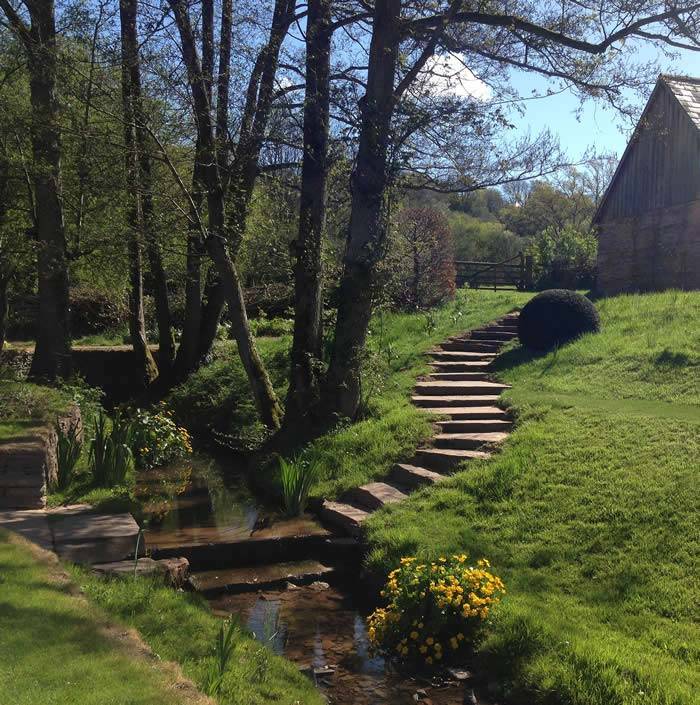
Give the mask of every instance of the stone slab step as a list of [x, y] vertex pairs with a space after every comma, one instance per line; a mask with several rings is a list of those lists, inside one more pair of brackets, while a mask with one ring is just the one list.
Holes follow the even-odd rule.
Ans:
[[487, 432], [483, 433], [447, 433], [439, 434], [432, 439], [432, 442], [436, 448], [448, 448], [464, 450], [477, 450], [489, 445], [501, 443], [508, 437], [508, 433], [498, 432]]
[[444, 479], [444, 475], [437, 473], [426, 468], [408, 464], [395, 464], [390, 473], [390, 478], [394, 481], [401, 485], [413, 488], [434, 484]]
[[447, 361], [464, 362], [468, 361], [481, 362], [490, 362], [496, 357], [495, 353], [476, 352], [447, 350], [441, 349], [435, 349], [429, 353], [430, 357], [435, 361], [442, 362]]
[[27, 510], [10, 510], [0, 511], [0, 527], [7, 530], [15, 532], [46, 550], [53, 550], [53, 538], [46, 513], [43, 509], [29, 509]]
[[357, 536], [360, 532], [362, 523], [369, 516], [369, 512], [347, 503], [324, 500], [321, 506], [319, 513], [320, 518], [324, 521], [339, 528], [352, 536]]
[[471, 380], [482, 381], [490, 381], [487, 372], [476, 371], [458, 372], [451, 371], [449, 372], [439, 372], [431, 373], [424, 381], [440, 381], [444, 380], [453, 381], [467, 381]]
[[468, 339], [459, 339], [455, 340], [448, 340], [440, 344], [441, 349], [445, 351], [487, 353], [495, 353], [499, 351], [503, 345], [503, 341], [476, 341]]
[[477, 406], [473, 407], [451, 407], [435, 408], [421, 407], [427, 413], [443, 415], [454, 421], [470, 420], [473, 419], [479, 420], [494, 419], [508, 421], [509, 419], [508, 415], [504, 410], [494, 406]]
[[319, 580], [326, 579], [333, 573], [334, 569], [316, 561], [301, 561], [237, 568], [195, 572], [190, 575], [189, 583], [196, 591], [209, 596], [225, 592], [232, 593], [254, 592], [260, 590], [266, 590], [283, 587], [289, 582], [298, 585], [308, 584]]
[[[63, 559], [82, 564], [107, 563], [120, 561], [131, 557], [135, 553], [139, 527], [131, 514], [127, 513], [106, 515], [95, 513], [90, 506], [78, 505], [71, 507], [63, 507], [47, 512], [53, 536], [56, 553]], [[144, 553], [145, 543], [142, 539], [139, 543], [139, 554]]]
[[437, 396], [448, 395], [446, 396], [465, 395], [497, 395], [511, 387], [500, 383], [484, 381], [424, 381], [417, 384], [415, 388], [415, 395]]
[[373, 511], [382, 507], [386, 504], [399, 502], [407, 498], [408, 494], [396, 486], [383, 482], [373, 482], [362, 486], [351, 489], [344, 493], [343, 499], [353, 504], [367, 509], [367, 511]]
[[187, 559], [182, 557], [178, 558], [154, 560], [148, 557], [138, 558], [135, 566], [133, 560], [112, 562], [92, 565], [92, 571], [102, 575], [113, 576], [126, 576], [130, 577], [135, 574], [139, 576], [163, 576], [169, 584], [175, 587], [180, 587], [186, 582], [189, 572], [189, 563]]
[[456, 433], [473, 433], [496, 432], [507, 432], [511, 430], [512, 426], [512, 422], [507, 420], [495, 419], [484, 419], [454, 420], [442, 421], [437, 422], [443, 433], [449, 434]]
[[412, 402], [415, 406], [436, 409], [442, 408], [447, 409], [454, 407], [458, 408], [473, 407], [495, 404], [501, 398], [497, 395], [439, 395], [441, 396], [417, 394], [411, 397]]
[[457, 465], [462, 462], [475, 459], [486, 459], [490, 457], [490, 453], [484, 451], [438, 448], [432, 448], [428, 449], [418, 449], [415, 454], [415, 462], [421, 466], [439, 473], [443, 473], [451, 471]]
[[432, 361], [428, 364], [437, 372], [486, 372], [490, 367], [491, 362], [474, 361], [476, 362], [444, 361]]
[[495, 328], [480, 329], [471, 331], [470, 336], [471, 340], [497, 340], [507, 342], [518, 336], [517, 332], [509, 330], [501, 330], [500, 328], [494, 327]]

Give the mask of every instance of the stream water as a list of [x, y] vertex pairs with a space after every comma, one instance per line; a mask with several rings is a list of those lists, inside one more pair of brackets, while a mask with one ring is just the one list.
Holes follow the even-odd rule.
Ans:
[[[418, 697], [427, 705], [460, 705], [471, 702], [470, 680], [438, 679], [433, 681], [410, 678], [396, 672], [381, 658], [370, 653], [365, 624], [367, 612], [361, 605], [361, 600], [339, 586], [318, 582], [306, 587], [288, 586], [285, 590], [221, 595], [209, 599], [213, 609], [220, 616], [235, 615], [257, 638], [275, 652], [293, 661], [316, 682], [332, 704], [339, 705], [402, 705], [416, 702]], [[194, 551], [212, 544], [228, 544], [248, 540], [256, 530], [283, 537], [323, 530], [310, 519], [284, 520], [262, 511], [243, 482], [224, 482], [220, 466], [212, 458], [196, 457], [191, 461], [143, 473], [137, 488], [143, 503], [146, 544], [150, 549]]]

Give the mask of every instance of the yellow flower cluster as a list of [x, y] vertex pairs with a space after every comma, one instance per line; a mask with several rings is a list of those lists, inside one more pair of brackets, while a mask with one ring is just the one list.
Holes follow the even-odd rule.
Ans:
[[472, 643], [478, 629], [506, 591], [502, 580], [490, 572], [490, 563], [482, 558], [472, 566], [467, 564], [467, 554], [460, 554], [449, 557], [440, 557], [436, 562], [422, 563], [411, 557], [402, 558], [399, 567], [389, 573], [382, 595], [387, 601], [387, 606], [374, 611], [368, 619], [368, 637], [373, 648], [395, 658], [420, 662], [430, 666], [466, 648]]

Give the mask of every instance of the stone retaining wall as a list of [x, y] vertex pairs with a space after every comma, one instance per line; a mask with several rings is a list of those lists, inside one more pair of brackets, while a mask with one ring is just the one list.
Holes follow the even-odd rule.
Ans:
[[[48, 425], [29, 429], [22, 435], [0, 444], [0, 509], [37, 509], [46, 507], [46, 496], [48, 489], [57, 480], [57, 435], [53, 425]], [[82, 439], [82, 423], [79, 406], [73, 404], [68, 411], [57, 420], [65, 432], [72, 426], [77, 426]]]

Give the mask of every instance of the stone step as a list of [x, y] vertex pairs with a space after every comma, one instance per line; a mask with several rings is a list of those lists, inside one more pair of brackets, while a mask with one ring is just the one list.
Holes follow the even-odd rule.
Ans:
[[509, 331], [504, 331], [497, 328], [488, 328], [486, 329], [482, 329], [471, 331], [470, 336], [471, 340], [498, 340], [507, 342], [518, 336], [517, 332], [508, 330]]
[[489, 363], [496, 357], [495, 353], [474, 352], [462, 351], [452, 351], [441, 349], [434, 349], [429, 354], [434, 361], [444, 362], [448, 361], [461, 362], [466, 362], [468, 361]]
[[219, 594], [224, 592], [233, 594], [278, 588], [284, 587], [288, 582], [298, 585], [304, 585], [330, 577], [334, 573], [334, 569], [316, 561], [301, 561], [228, 569], [224, 569], [195, 572], [190, 575], [189, 583], [196, 591], [208, 596]]
[[512, 422], [507, 420], [495, 419], [473, 419], [469, 420], [459, 420], [439, 421], [438, 424], [443, 434], [466, 433], [503, 432], [511, 431], [512, 426]]
[[491, 362], [484, 362], [478, 361], [474, 362], [446, 361], [433, 361], [428, 364], [437, 372], [472, 372], [487, 371], [490, 367]]
[[370, 514], [363, 509], [347, 503], [324, 500], [319, 511], [319, 516], [324, 522], [337, 527], [352, 536], [357, 536], [360, 532], [362, 523]]
[[[91, 507], [84, 505], [76, 505], [56, 509], [47, 512], [56, 552], [62, 559], [81, 564], [109, 563], [128, 559], [134, 555], [140, 528], [130, 513], [114, 514], [100, 514], [93, 511]], [[139, 544], [139, 555], [143, 555], [145, 548], [145, 541], [141, 540]]]
[[407, 498], [408, 494], [396, 486], [383, 482], [373, 482], [362, 486], [351, 489], [344, 493], [343, 500], [365, 509], [370, 512], [380, 508], [386, 504], [399, 502]]
[[434, 409], [456, 407], [461, 408], [474, 406], [474, 407], [494, 404], [501, 398], [497, 395], [442, 395], [438, 396], [432, 395], [417, 394], [411, 397], [412, 403], [419, 407], [424, 407]]
[[395, 464], [390, 473], [390, 478], [394, 481], [401, 485], [413, 488], [434, 484], [444, 479], [444, 475], [437, 473], [426, 468], [408, 464]]
[[461, 450], [477, 450], [489, 445], [501, 443], [508, 437], [508, 434], [503, 432], [487, 432], [483, 433], [447, 433], [439, 434], [432, 439], [432, 442], [436, 448], [449, 448]]
[[433, 408], [421, 407], [427, 413], [443, 415], [454, 421], [458, 421], [475, 419], [480, 420], [493, 419], [497, 419], [505, 421], [509, 420], [508, 414], [503, 410], [495, 406], [477, 406], [473, 407], [453, 407]]
[[476, 459], [486, 459], [490, 457], [490, 453], [483, 451], [450, 449], [440, 448], [430, 448], [428, 449], [418, 449], [415, 454], [415, 462], [421, 466], [439, 473], [443, 473], [451, 471], [455, 466], [464, 461]]
[[468, 372], [439, 372], [431, 373], [427, 378], [426, 376], [425, 381], [440, 381], [444, 380], [451, 381], [466, 381], [470, 380], [483, 381], [490, 381], [487, 372], [476, 372], [470, 371]]
[[496, 395], [509, 388], [509, 386], [500, 383], [484, 381], [427, 381], [418, 383], [415, 388], [415, 394], [419, 396], [441, 396], [445, 395], [450, 396], [463, 395], [467, 396], [486, 395]]
[[141, 557], [134, 565], [134, 560], [112, 562], [92, 565], [92, 570], [101, 575], [133, 576], [135, 574], [139, 576], [161, 576], [171, 585], [175, 587], [181, 587], [187, 579], [189, 572], [189, 563], [185, 557], [155, 560], [148, 557]]
[[466, 352], [497, 353], [503, 345], [503, 341], [495, 341], [491, 340], [487, 341], [475, 341], [468, 339], [456, 339], [446, 341], [440, 344], [440, 348], [445, 351]]

